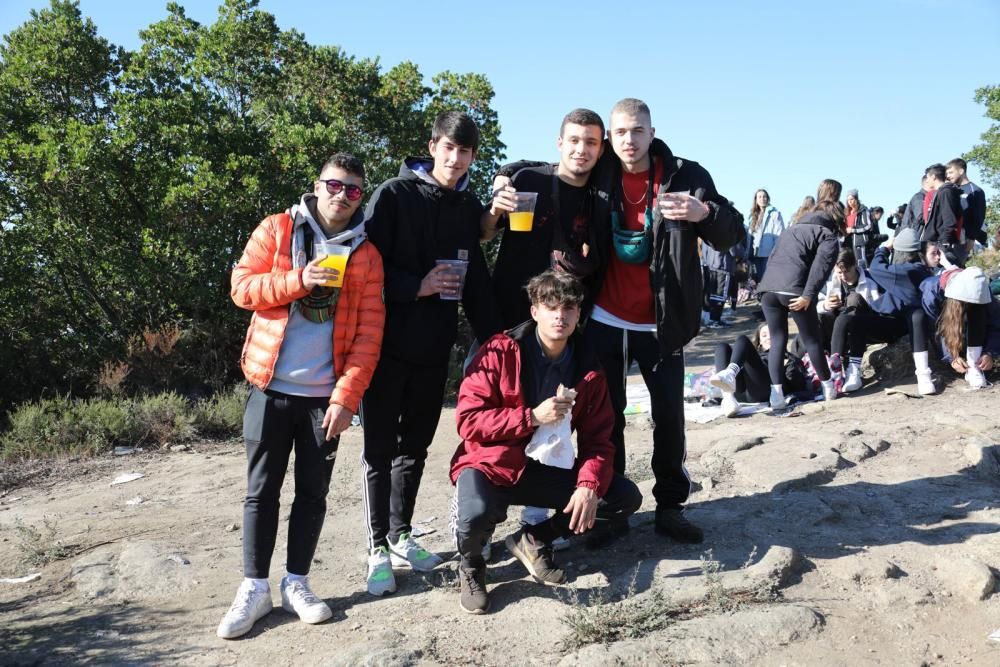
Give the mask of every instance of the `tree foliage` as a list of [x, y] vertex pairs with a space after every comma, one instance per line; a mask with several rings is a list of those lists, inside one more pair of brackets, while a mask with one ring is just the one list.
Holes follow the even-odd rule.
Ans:
[[[981, 136], [982, 141], [964, 156], [967, 161], [975, 163], [979, 168], [987, 183], [996, 191], [1000, 193], [1000, 85], [978, 88], [975, 95], [976, 102], [986, 107], [985, 115], [994, 122]], [[1000, 195], [995, 194], [988, 203], [986, 226], [992, 239], [1000, 229]]]
[[67, 391], [83, 396], [93, 389], [101, 364], [123, 360], [143, 334], [179, 324], [186, 334], [176, 349], [190, 357], [176, 367], [189, 369], [177, 389], [196, 393], [227, 385], [233, 378], [248, 315], [235, 309], [228, 297], [230, 271], [253, 227], [267, 214], [286, 209], [309, 187], [325, 157], [338, 150], [353, 152], [365, 161], [371, 185], [396, 174], [403, 156], [425, 154], [432, 118], [443, 109], [463, 109], [478, 121], [484, 138], [473, 182], [481, 196], [489, 190], [488, 178], [504, 155], [490, 82], [480, 74], [439, 73], [427, 85], [417, 66], [406, 61], [384, 72], [378, 60], [354, 58], [335, 46], [314, 46], [295, 30], [281, 30], [272, 15], [258, 9], [256, 0], [225, 0], [213, 25], [202, 25], [188, 17], [180, 4], [168, 4], [166, 17], [140, 32], [141, 46], [132, 52], [109, 43], [73, 1], [54, 0], [5, 37], [0, 49], [0, 360], [7, 381], [0, 388], [0, 414], [16, 402]]

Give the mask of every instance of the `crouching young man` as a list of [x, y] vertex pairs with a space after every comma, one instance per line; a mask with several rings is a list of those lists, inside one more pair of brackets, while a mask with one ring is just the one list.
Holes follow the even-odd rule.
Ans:
[[[551, 269], [531, 279], [527, 285], [532, 320], [490, 339], [477, 353], [460, 388], [457, 412], [458, 431], [462, 440], [452, 460], [451, 478], [457, 489], [457, 539], [460, 556], [461, 607], [466, 613], [486, 613], [489, 605], [485, 582], [486, 564], [481, 553], [486, 539], [506, 516], [508, 505], [528, 505], [559, 510], [554, 516], [540, 524], [525, 527], [507, 537], [506, 546], [538, 583], [564, 584], [565, 574], [554, 562], [551, 544], [554, 539], [584, 532], [609, 519], [623, 521], [640, 507], [642, 496], [634, 483], [613, 471], [614, 447], [611, 439], [614, 417], [603, 372], [576, 330], [585, 289], [577, 278]], [[577, 452], [568, 469], [544, 464], [525, 453], [539, 427], [558, 424], [568, 413], [577, 438]], [[565, 395], [560, 386], [575, 391], [575, 400]]]

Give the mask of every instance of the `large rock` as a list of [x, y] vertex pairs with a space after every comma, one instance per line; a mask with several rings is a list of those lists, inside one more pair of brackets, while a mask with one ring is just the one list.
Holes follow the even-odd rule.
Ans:
[[735, 475], [748, 484], [761, 490], [779, 492], [821, 485], [832, 481], [839, 470], [851, 466], [838, 452], [820, 447], [810, 447], [798, 442], [771, 447], [761, 447], [734, 455], [731, 461]]
[[937, 577], [946, 590], [975, 602], [986, 599], [992, 594], [996, 586], [996, 578], [992, 570], [986, 565], [974, 559], [973, 558], [939, 558], [936, 564]]
[[176, 549], [163, 543], [124, 543], [119, 549], [111, 548], [99, 550], [86, 555], [74, 562], [71, 572], [71, 577], [80, 593], [85, 597], [92, 598], [108, 597], [117, 601], [129, 601], [167, 599], [188, 591], [196, 584], [188, 559], [180, 555]]
[[1000, 445], [981, 439], [977, 439], [967, 444], [965, 450], [966, 459], [975, 467], [976, 475], [985, 481], [992, 482], [1000, 482]]
[[565, 657], [558, 665], [564, 667], [683, 664], [728, 665], [746, 665], [782, 646], [811, 637], [821, 631], [825, 621], [818, 612], [808, 607], [791, 604], [777, 604], [754, 607], [733, 613], [693, 619], [677, 623], [644, 639], [623, 641], [608, 645], [591, 645]]
[[334, 667], [352, 667], [356, 665], [362, 665], [366, 667], [408, 667], [420, 664], [425, 665], [430, 663], [422, 661], [422, 652], [412, 646], [413, 642], [404, 635], [393, 630], [383, 630], [361, 643], [337, 647], [335, 653], [324, 659], [322, 663]]
[[889, 579], [896, 579], [904, 574], [896, 564], [884, 558], [864, 554], [856, 556], [844, 556], [823, 564], [820, 569], [828, 572], [837, 578], [858, 583], [866, 583], [882, 581]]

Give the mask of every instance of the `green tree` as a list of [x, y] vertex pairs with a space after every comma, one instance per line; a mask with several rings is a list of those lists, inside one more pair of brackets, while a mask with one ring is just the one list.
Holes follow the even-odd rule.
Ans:
[[[465, 110], [480, 122], [484, 136], [474, 183], [482, 195], [503, 151], [490, 83], [481, 75], [441, 73], [427, 85], [417, 66], [406, 62], [383, 72], [377, 59], [354, 59], [335, 46], [311, 46], [299, 32], [280, 29], [272, 15], [259, 9], [256, 0], [225, 0], [214, 23], [205, 26], [187, 16], [180, 4], [168, 4], [165, 17], [141, 32], [141, 46], [132, 53], [108, 43], [74, 1], [55, 0], [5, 37], [0, 50], [0, 291], [0, 365], [7, 381], [0, 389], [0, 414], [14, 403], [52, 392], [84, 394], [93, 389], [101, 364], [150, 354], [171, 355], [169, 361], [137, 365], [160, 370], [158, 384], [188, 393], [209, 391], [238, 376], [237, 360], [248, 317], [229, 302], [229, 274], [254, 226], [267, 214], [287, 209], [309, 187], [323, 158], [338, 150], [352, 151], [365, 161], [371, 186], [395, 174], [404, 156], [425, 153], [432, 115], [445, 108]], [[183, 335], [157, 339], [143, 333], [176, 326]], [[134, 391], [151, 388], [137, 371], [126, 378]]]
[[987, 183], [997, 192], [988, 203], [986, 224], [990, 240], [995, 239], [1000, 227], [1000, 86], [995, 85], [978, 88], [975, 95], [976, 102], [986, 106], [986, 116], [994, 122], [981, 136], [982, 143], [976, 146], [964, 156], [964, 159], [977, 165]]

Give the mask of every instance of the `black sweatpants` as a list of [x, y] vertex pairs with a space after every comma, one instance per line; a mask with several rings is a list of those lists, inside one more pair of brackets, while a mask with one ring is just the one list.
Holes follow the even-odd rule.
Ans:
[[401, 534], [410, 532], [416, 499], [428, 451], [439, 421], [447, 375], [447, 366], [420, 366], [382, 355], [369, 387], [362, 400], [361, 416], [364, 432], [364, 441], [361, 461], [364, 478], [363, 492], [368, 534], [369, 549], [388, 545], [389, 540], [396, 544]]
[[730, 295], [730, 285], [732, 278], [731, 273], [711, 269], [703, 266], [703, 310], [709, 313], [710, 320], [720, 322], [725, 303]]
[[654, 422], [652, 467], [656, 481], [652, 491], [658, 507], [676, 509], [681, 507], [690, 494], [690, 479], [684, 466], [686, 455], [683, 390], [684, 376], [684, 358], [681, 350], [664, 357], [655, 333], [632, 331], [607, 325], [591, 319], [585, 330], [586, 342], [597, 355], [606, 374], [610, 399], [616, 416], [612, 438], [616, 448], [614, 467], [616, 473], [625, 474], [626, 454], [624, 439], [626, 397], [626, 374], [633, 361], [637, 363], [651, 398], [651, 417]]
[[724, 369], [731, 363], [740, 366], [740, 371], [736, 377], [735, 398], [740, 401], [757, 403], [768, 401], [770, 396], [770, 384], [767, 366], [749, 339], [742, 334], [735, 340], [733, 346], [721, 342], [715, 349], [715, 370], [720, 371]]
[[295, 453], [294, 479], [295, 491], [288, 527], [287, 572], [299, 575], [308, 575], [326, 513], [326, 498], [340, 438], [327, 441], [322, 422], [329, 403], [327, 398], [290, 396], [279, 392], [254, 388], [248, 398], [244, 413], [243, 430], [248, 462], [248, 486], [243, 515], [243, 556], [245, 577], [267, 579], [278, 528], [280, 493], [292, 449]]
[[762, 296], [761, 303], [771, 338], [771, 346], [769, 352], [768, 367], [771, 384], [776, 385], [781, 384], [784, 373], [784, 359], [788, 338], [788, 319], [789, 313], [796, 324], [800, 337], [821, 380], [829, 380], [831, 376], [824, 352], [819, 320], [816, 311], [816, 300], [811, 301], [808, 308], [803, 311], [790, 311], [787, 305], [795, 296], [768, 292]]
[[[482, 549], [497, 524], [506, 520], [507, 509], [511, 505], [533, 506], [553, 509], [557, 512], [544, 522], [525, 528], [537, 541], [550, 544], [553, 539], [573, 534], [569, 527], [570, 515], [562, 512], [576, 488], [577, 474], [575, 470], [546, 466], [530, 458], [520, 478], [513, 487], [493, 485], [482, 471], [474, 468], [466, 468], [460, 473], [456, 483], [457, 508], [456, 531], [458, 546], [464, 566], [476, 568], [483, 566]], [[642, 496], [635, 483], [616, 473], [607, 492], [599, 502], [596, 521], [621, 520], [635, 512], [642, 504]]]

